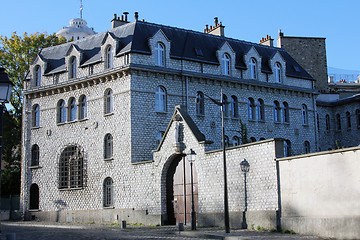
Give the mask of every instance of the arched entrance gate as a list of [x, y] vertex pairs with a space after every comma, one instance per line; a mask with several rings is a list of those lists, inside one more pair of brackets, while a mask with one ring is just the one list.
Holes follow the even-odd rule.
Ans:
[[[173, 156], [169, 158], [169, 166], [166, 171], [166, 215], [164, 224], [169, 225], [173, 225], [179, 223], [184, 223], [190, 225], [191, 223], [191, 180], [190, 163], [186, 159], [185, 155], [178, 154]], [[198, 213], [198, 180], [195, 166], [193, 163], [193, 180], [194, 200], [195, 212]]]

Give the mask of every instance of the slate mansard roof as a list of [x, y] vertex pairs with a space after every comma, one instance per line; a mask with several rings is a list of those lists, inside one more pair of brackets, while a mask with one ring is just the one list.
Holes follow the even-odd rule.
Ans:
[[[203, 33], [145, 22], [136, 21], [128, 23], [105, 32], [93, 35], [80, 40], [44, 49], [39, 53], [40, 57], [47, 62], [47, 69], [45, 69], [45, 74], [51, 74], [61, 72], [66, 70], [65, 63], [65, 55], [73, 44], [82, 54], [82, 59], [79, 66], [82, 67], [102, 61], [101, 52], [101, 47], [106, 38], [110, 35], [118, 42], [118, 46], [116, 50], [116, 57], [128, 53], [152, 54], [149, 45], [149, 38], [153, 37], [161, 29], [171, 43], [170, 58], [187, 60], [219, 65], [219, 60], [216, 55], [216, 51], [220, 49], [227, 41], [236, 54], [235, 67], [238, 69], [247, 69], [247, 66], [243, 58], [253, 46], [262, 58], [261, 71], [267, 73], [272, 73], [272, 69], [269, 65], [269, 61], [278, 51], [286, 63], [286, 75], [292, 77], [314, 80], [285, 50], [279, 48], [266, 46], [234, 39], [212, 35], [207, 33]], [[201, 49], [202, 56], [197, 55], [195, 49]]]

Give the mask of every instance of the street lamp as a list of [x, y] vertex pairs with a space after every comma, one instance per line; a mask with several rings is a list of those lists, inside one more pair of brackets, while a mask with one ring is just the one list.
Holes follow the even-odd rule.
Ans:
[[[226, 103], [223, 98], [223, 93], [221, 88], [221, 102], [218, 101], [212, 98], [204, 93], [204, 95], [210, 99], [213, 103], [221, 107], [221, 112], [222, 132], [222, 148], [223, 156], [224, 186], [224, 217], [225, 231], [226, 233], [230, 233], [229, 209], [228, 204], [228, 196], [227, 181], [227, 177], [226, 156], [226, 150], [225, 137], [224, 116], [224, 108]], [[198, 102], [198, 99], [196, 99], [196, 102]]]
[[247, 229], [246, 217], [247, 205], [247, 194], [246, 177], [246, 173], [249, 172], [250, 166], [249, 162], [245, 159], [240, 163], [240, 166], [241, 170], [244, 174], [244, 191], [245, 199], [244, 197], [245, 206], [243, 214], [242, 228], [245, 229]]
[[[5, 103], [9, 101], [13, 85], [13, 84], [10, 80], [7, 73], [5, 72], [5, 68], [0, 67], [0, 200], [1, 198], [1, 169], [2, 149], [2, 143], [3, 125], [3, 121], [2, 116], [3, 118], [3, 112], [5, 108]], [[1, 233], [1, 228], [0, 231]]]
[[194, 203], [194, 197], [193, 180], [193, 164], [196, 158], [196, 154], [191, 148], [187, 154], [187, 160], [188, 160], [190, 164], [191, 176], [191, 213], [191, 228], [192, 230], [196, 230], [196, 215]]

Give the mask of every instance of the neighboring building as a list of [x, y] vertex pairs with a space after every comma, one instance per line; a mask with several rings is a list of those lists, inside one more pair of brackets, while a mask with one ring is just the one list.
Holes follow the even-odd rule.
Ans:
[[69, 21], [69, 26], [65, 27], [57, 32], [56, 35], [65, 37], [68, 41], [74, 40], [78, 40], [87, 37], [96, 33], [93, 28], [88, 28], [87, 23], [84, 19], [80, 18], [74, 18]]
[[[318, 133], [316, 121], [316, 97], [318, 93], [314, 86], [314, 79], [283, 49], [224, 37], [224, 26], [215, 19], [215, 25], [206, 28], [204, 33], [139, 21], [137, 13], [133, 22], [115, 17], [112, 21], [113, 28], [106, 32], [61, 45], [43, 49], [32, 63], [30, 69], [31, 74], [24, 84], [22, 175], [22, 211], [40, 219], [67, 221], [99, 221], [110, 222], [124, 220], [149, 224], [172, 224], [183, 220], [177, 211], [180, 204], [175, 190], [177, 175], [183, 165], [184, 157], [190, 148], [194, 149], [198, 158], [195, 166], [198, 224], [203, 225], [221, 225], [222, 213], [222, 189], [221, 130], [220, 108], [209, 99], [224, 100], [226, 144], [228, 148], [229, 178], [229, 205], [232, 219], [240, 218], [244, 209], [243, 194], [239, 188], [243, 182], [239, 164], [245, 158], [252, 163], [252, 176], [249, 180], [248, 211], [248, 221], [257, 225], [274, 227], [274, 220], [263, 225], [255, 219], [274, 219], [279, 209], [275, 157], [314, 152], [318, 149]], [[241, 146], [241, 123], [246, 124], [250, 141], [262, 141]], [[231, 221], [234, 226], [242, 221]], [[281, 140], [268, 140], [274, 138], [284, 138]]]

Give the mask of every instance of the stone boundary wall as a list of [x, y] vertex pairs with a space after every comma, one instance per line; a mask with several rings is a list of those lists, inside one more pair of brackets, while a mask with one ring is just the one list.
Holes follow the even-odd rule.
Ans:
[[298, 233], [318, 235], [325, 237], [345, 239], [360, 239], [360, 206], [359, 202], [360, 196], [359, 186], [360, 178], [360, 147], [349, 148], [278, 159], [280, 175], [281, 219], [281, 224], [283, 229], [291, 229]]

